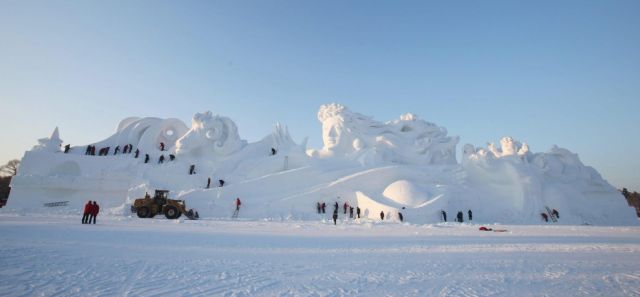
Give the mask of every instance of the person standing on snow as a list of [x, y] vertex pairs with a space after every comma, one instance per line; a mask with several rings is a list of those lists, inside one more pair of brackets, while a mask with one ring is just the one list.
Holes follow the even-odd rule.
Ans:
[[463, 215], [462, 211], [459, 211], [457, 214], [457, 218], [458, 222], [462, 223], [463, 221]]
[[160, 142], [160, 150], [163, 151], [165, 150], [165, 144], [162, 142]]
[[[401, 222], [403, 222], [403, 214], [400, 212], [398, 212], [398, 215]], [[405, 207], [402, 207], [402, 209], [405, 209]]]
[[136, 149], [134, 156], [134, 158], [138, 158], [139, 154], [140, 150], [139, 152], [139, 149]]
[[542, 219], [546, 222], [548, 222], [548, 215], [545, 213], [541, 213]]
[[347, 212], [347, 210], [349, 206], [348, 202], [345, 202], [343, 206], [344, 212], [345, 216]]
[[468, 213], [468, 220], [471, 221], [472, 219], [472, 212], [469, 208]]
[[380, 215], [381, 220], [384, 220], [384, 212], [382, 211], [381, 210]]
[[321, 203], [319, 202], [317, 202], [317, 213], [320, 214], [321, 212]]
[[333, 217], [334, 225], [338, 224], [337, 223], [338, 213], [338, 209], [336, 208], [333, 213], [332, 219]]
[[445, 211], [443, 209], [441, 212], [444, 222], [447, 222], [447, 215]]
[[359, 206], [356, 207], [357, 218], [360, 219], [361, 209], [360, 210]]
[[321, 209], [322, 209], [322, 213], [326, 213], [326, 203], [322, 202]]
[[91, 200], [89, 200], [86, 205], [85, 203], [84, 209], [82, 221], [82, 224], [87, 224], [91, 212], [92, 206]]
[[349, 217], [352, 218], [353, 218], [354, 210], [354, 208], [350, 206], [349, 209]]
[[144, 162], [145, 164], [148, 163], [150, 158], [148, 154], [145, 154], [145, 158]]
[[93, 224], [96, 224], [96, 219], [99, 212], [99, 206], [96, 201], [93, 201], [93, 203], [91, 209], [91, 215], [88, 223], [90, 224], [91, 222], [91, 220], [93, 220]]

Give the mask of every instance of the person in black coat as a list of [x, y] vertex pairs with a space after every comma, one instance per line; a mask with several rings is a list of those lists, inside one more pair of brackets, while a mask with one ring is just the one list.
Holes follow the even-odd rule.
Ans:
[[140, 150], [139, 152], [139, 149], [136, 149], [134, 156], [134, 158], [138, 158], [139, 154]]
[[457, 214], [457, 218], [458, 222], [462, 223], [463, 221], [463, 215], [462, 211], [459, 211]]
[[447, 222], [447, 215], [445, 211], [443, 209], [441, 212], [444, 222]]
[[358, 220], [360, 218], [361, 210], [359, 207], [356, 207], [356, 212]]
[[468, 210], [468, 220], [471, 221], [472, 219], [472, 211], [470, 210]]
[[381, 220], [384, 220], [384, 212], [382, 211], [381, 210], [380, 215]]
[[336, 208], [333, 213], [333, 214], [332, 218], [333, 216], [334, 225], [338, 224], [337, 223], [338, 213], [337, 208]]
[[321, 203], [319, 202], [317, 202], [317, 213], [320, 214], [321, 212]]
[[148, 154], [145, 154], [145, 159], [144, 163], [148, 163], [150, 158]]
[[[398, 215], [401, 222], [403, 222], [403, 214], [400, 212], [398, 212]], [[405, 207], [402, 207], [402, 209], [405, 209]]]
[[225, 181], [221, 179], [219, 181], [219, 187], [223, 187], [223, 186], [225, 183]]
[[161, 164], [163, 163], [165, 159], [164, 155], [161, 155], [159, 158], [159, 159], [158, 163]]

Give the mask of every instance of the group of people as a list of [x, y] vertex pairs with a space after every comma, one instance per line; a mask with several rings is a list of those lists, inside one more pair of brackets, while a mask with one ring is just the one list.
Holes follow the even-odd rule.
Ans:
[[[460, 223], [464, 222], [464, 216], [462, 211], [459, 211], [456, 216], [456, 222], [460, 222]], [[442, 210], [441, 212], [442, 218], [444, 222], [447, 222], [447, 215], [446, 211]], [[468, 221], [472, 221], [473, 219], [473, 214], [471, 210], [469, 209], [467, 213], [468, 215]]]
[[85, 204], [84, 211], [82, 220], [82, 224], [91, 224], [91, 222], [96, 225], [96, 219], [99, 212], [99, 206], [96, 201], [92, 201], [90, 200]]
[[[556, 209], [552, 209], [551, 214], [551, 218], [554, 222], [558, 220], [559, 218], [559, 213]], [[550, 221], [549, 220], [549, 215], [546, 213], [542, 212], [541, 215], [542, 219], [546, 222]]]
[[[343, 213], [346, 217], [348, 211], [349, 214], [349, 218], [352, 219], [356, 218], [361, 219], [361, 210], [359, 206], [354, 207], [345, 202], [342, 206]], [[337, 201], [333, 204], [334, 208], [332, 217], [335, 225], [337, 224], [338, 215], [340, 206]], [[326, 213], [326, 204], [323, 202], [317, 202], [316, 209], [318, 214], [322, 214]], [[398, 215], [400, 222], [404, 222], [404, 216], [399, 210]], [[385, 215], [384, 211], [380, 211], [380, 219], [383, 220], [385, 219]], [[406, 209], [403, 206], [402, 209]]]

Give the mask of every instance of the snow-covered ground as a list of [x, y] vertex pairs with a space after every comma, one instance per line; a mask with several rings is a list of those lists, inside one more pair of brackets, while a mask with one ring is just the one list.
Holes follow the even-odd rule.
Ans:
[[479, 225], [455, 224], [416, 225], [374, 221], [352, 222], [339, 221], [337, 226], [327, 221], [206, 220], [192, 221], [132, 218], [119, 216], [100, 216], [97, 225], [82, 225], [78, 216], [0, 214], [0, 296], [587, 296], [640, 296], [640, 227], [546, 226], [486, 226], [495, 229], [505, 229], [509, 232], [478, 232]]

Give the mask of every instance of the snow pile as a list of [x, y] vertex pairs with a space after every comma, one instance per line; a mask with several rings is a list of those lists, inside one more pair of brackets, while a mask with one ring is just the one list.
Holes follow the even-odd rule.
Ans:
[[[115, 133], [103, 141], [88, 145], [70, 147], [66, 154], [59, 149], [62, 143], [57, 129], [50, 138], [39, 140], [39, 145], [24, 154], [19, 174], [12, 181], [12, 192], [6, 208], [21, 211], [52, 213], [79, 213], [86, 200], [95, 200], [113, 213], [129, 215], [128, 206], [133, 200], [157, 189], [170, 189], [170, 198], [183, 199], [203, 217], [230, 217], [234, 209], [233, 201], [239, 196], [243, 202], [240, 218], [328, 220], [336, 202], [340, 207], [339, 217], [350, 217], [343, 205], [361, 209], [361, 217], [379, 220], [381, 211], [387, 220], [397, 221], [401, 211], [406, 221], [414, 223], [440, 222], [445, 211], [450, 221], [460, 211], [468, 221], [468, 210], [473, 210], [473, 222], [499, 222], [515, 224], [541, 224], [543, 212], [553, 221], [563, 224], [637, 225], [633, 209], [628, 207], [621, 195], [592, 168], [582, 164], [577, 155], [556, 146], [546, 153], [532, 153], [528, 146], [508, 137], [502, 139], [499, 147], [490, 143], [485, 149], [465, 144], [461, 164], [456, 159], [457, 137], [448, 136], [446, 129], [407, 113], [396, 120], [383, 123], [351, 111], [338, 103], [320, 106], [318, 117], [322, 125], [323, 148], [307, 149], [306, 140], [296, 144], [285, 125], [276, 124], [272, 133], [257, 142], [249, 143], [241, 138], [236, 125], [231, 119], [208, 112], [195, 114], [191, 129], [176, 119], [128, 118], [120, 122]], [[326, 213], [317, 214], [316, 203], [326, 203]], [[554, 209], [560, 212], [559, 218], [550, 215]]]

